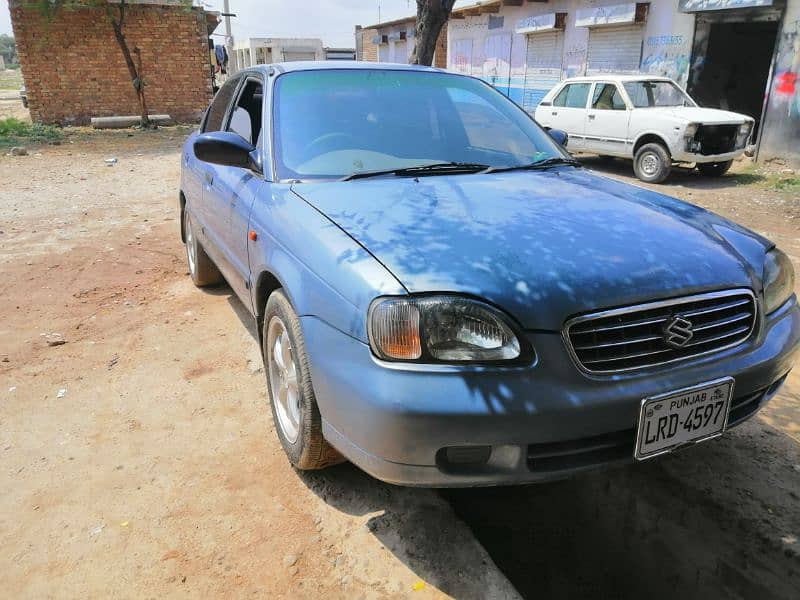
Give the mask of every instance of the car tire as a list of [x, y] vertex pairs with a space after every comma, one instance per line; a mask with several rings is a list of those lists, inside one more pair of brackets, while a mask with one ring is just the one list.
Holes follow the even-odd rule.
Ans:
[[274, 426], [281, 444], [289, 460], [294, 467], [301, 470], [318, 470], [345, 460], [325, 439], [322, 432], [321, 417], [312, 386], [308, 356], [305, 350], [299, 319], [282, 290], [275, 290], [268, 299], [263, 320], [262, 351], [264, 360], [268, 394], [272, 411]]
[[662, 144], [656, 143], [647, 143], [640, 147], [635, 155], [634, 162], [634, 171], [637, 177], [641, 180], [648, 183], [661, 183], [668, 177], [671, 171], [672, 163], [670, 155], [666, 148]]
[[198, 287], [205, 287], [220, 284], [223, 279], [221, 273], [213, 262], [208, 256], [196, 236], [194, 225], [188, 210], [184, 209], [183, 214], [184, 226], [184, 236], [189, 273], [194, 284]]
[[714, 177], [718, 177], [724, 175], [729, 170], [732, 165], [733, 161], [729, 159], [729, 161], [705, 163], [697, 163], [697, 169], [703, 176]]

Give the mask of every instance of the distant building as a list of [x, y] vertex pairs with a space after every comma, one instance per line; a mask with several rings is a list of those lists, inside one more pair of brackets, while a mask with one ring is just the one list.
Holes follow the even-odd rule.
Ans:
[[325, 60], [355, 60], [356, 56], [356, 52], [354, 48], [340, 48], [324, 47]]
[[266, 37], [251, 37], [234, 43], [232, 55], [228, 58], [231, 74], [250, 66], [283, 62], [325, 60], [325, 52], [321, 39], [315, 38], [288, 38]]
[[[416, 18], [412, 17], [390, 21], [364, 27], [357, 25], [355, 29], [356, 47], [356, 60], [365, 61], [395, 63], [408, 63], [410, 57], [414, 47], [414, 39]], [[442, 30], [437, 41], [434, 57], [433, 66], [443, 68], [447, 67], [447, 47], [448, 33], [446, 25]]]
[[[9, 0], [10, 14], [32, 119], [38, 122], [69, 124], [86, 124], [94, 116], [138, 115], [141, 109], [124, 59], [101, 5], [72, 6], [62, 11], [56, 19], [50, 20], [29, 0]], [[147, 104], [151, 114], [168, 114], [177, 121], [193, 121], [199, 119], [212, 97], [212, 73], [209, 51], [209, 37], [220, 21], [218, 14], [168, 0], [154, 1], [141, 0], [126, 7], [124, 32], [130, 48], [140, 47]]]
[[544, 95], [563, 78], [605, 72], [654, 74], [673, 78], [703, 106], [725, 109], [750, 115], [757, 121], [758, 159], [784, 157], [800, 163], [800, 0], [661, 0], [649, 2], [621, 2], [617, 0], [550, 0], [546, 2], [527, 2], [508, 0], [489, 0], [453, 10], [448, 26], [448, 69], [482, 78], [532, 113]]

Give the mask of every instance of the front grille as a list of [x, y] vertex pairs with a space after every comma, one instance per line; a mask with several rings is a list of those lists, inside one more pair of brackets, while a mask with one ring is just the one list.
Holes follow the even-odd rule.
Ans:
[[755, 327], [757, 310], [754, 295], [748, 290], [731, 290], [633, 306], [572, 318], [565, 326], [565, 339], [572, 355], [584, 370], [591, 373], [611, 373], [654, 366], [721, 350], [739, 344], [749, 337]]
[[701, 125], [696, 135], [696, 139], [700, 139], [700, 151], [702, 155], [711, 155], [728, 153], [734, 151], [739, 129], [739, 125]]

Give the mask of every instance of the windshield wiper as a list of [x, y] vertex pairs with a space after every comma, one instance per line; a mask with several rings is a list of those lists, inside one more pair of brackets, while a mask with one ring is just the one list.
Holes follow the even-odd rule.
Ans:
[[365, 178], [387, 175], [405, 176], [441, 174], [475, 173], [489, 169], [489, 165], [475, 163], [455, 162], [443, 162], [424, 165], [376, 171], [355, 172], [340, 179], [340, 181], [348, 181]]
[[491, 167], [485, 170], [484, 173], [490, 173], [505, 172], [519, 170], [529, 170], [544, 169], [552, 167], [565, 165], [570, 166], [582, 166], [576, 159], [558, 157], [549, 158], [533, 162], [528, 164], [515, 166], [507, 166]]

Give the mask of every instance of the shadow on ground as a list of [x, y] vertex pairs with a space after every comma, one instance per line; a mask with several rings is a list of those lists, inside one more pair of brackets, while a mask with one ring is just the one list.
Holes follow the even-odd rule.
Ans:
[[753, 464], [754, 456], [764, 451], [755, 444], [767, 436], [782, 445], [797, 445], [792, 439], [758, 422], [747, 424], [745, 434], [729, 432], [726, 437], [653, 462], [593, 473], [560, 482], [525, 487], [442, 491], [443, 495], [475, 533], [500, 568], [525, 598], [555, 597], [582, 598], [745, 598], [770, 599], [800, 597], [800, 555], [785, 543], [800, 526], [797, 474], [783, 461], [774, 461], [767, 452]]
[[[683, 167], [674, 167], [669, 177], [660, 185], [655, 188], [668, 194], [670, 185], [677, 185], [689, 188], [708, 189], [724, 189], [736, 186], [766, 181], [766, 177], [756, 173], [729, 173], [719, 177], [710, 177], [701, 175], [696, 169]], [[584, 166], [600, 174], [619, 176], [634, 177], [632, 161], [630, 160], [592, 155], [577, 155], [577, 157]]]

